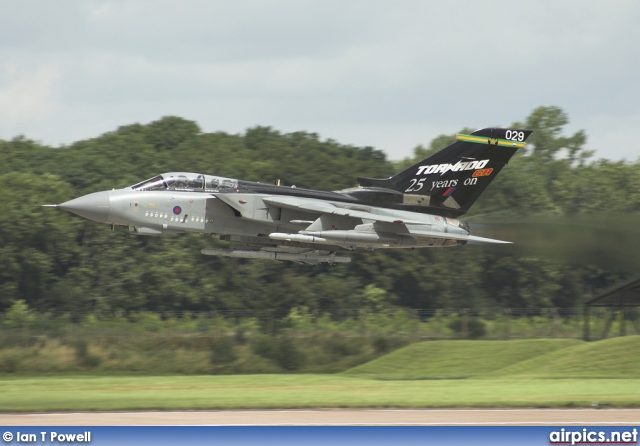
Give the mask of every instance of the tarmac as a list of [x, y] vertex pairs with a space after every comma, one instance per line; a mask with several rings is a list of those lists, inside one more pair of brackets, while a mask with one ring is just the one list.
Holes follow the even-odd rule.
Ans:
[[0, 426], [199, 426], [469, 426], [499, 426], [618, 425], [640, 425], [640, 409], [593, 408], [579, 409], [539, 409], [529, 408], [517, 409], [506, 408], [502, 409], [357, 409], [267, 410], [176, 411], [32, 413], [0, 413]]

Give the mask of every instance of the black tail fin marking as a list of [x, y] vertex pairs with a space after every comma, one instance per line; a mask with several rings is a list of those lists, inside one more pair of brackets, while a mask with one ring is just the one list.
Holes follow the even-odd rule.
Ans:
[[466, 212], [516, 152], [518, 148], [524, 147], [524, 143], [532, 131], [518, 129], [486, 128], [474, 132], [470, 135], [457, 134], [456, 142], [405, 170], [387, 179], [357, 178], [361, 186], [389, 189], [402, 193], [406, 204], [445, 209], [451, 214], [460, 215]]

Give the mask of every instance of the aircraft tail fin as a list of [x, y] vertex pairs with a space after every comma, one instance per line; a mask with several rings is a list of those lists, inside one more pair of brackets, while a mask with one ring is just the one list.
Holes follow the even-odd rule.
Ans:
[[387, 179], [379, 179], [359, 177], [360, 186], [388, 189], [403, 193], [403, 203], [426, 206], [432, 210], [437, 207], [447, 209], [450, 215], [460, 215], [466, 212], [520, 147], [524, 148], [526, 140], [532, 132], [531, 130], [494, 128], [484, 128], [469, 134], [458, 134], [454, 143], [403, 171]]

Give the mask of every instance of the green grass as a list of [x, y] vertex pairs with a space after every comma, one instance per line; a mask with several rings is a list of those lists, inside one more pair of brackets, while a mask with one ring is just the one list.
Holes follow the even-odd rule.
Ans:
[[465, 341], [429, 341], [412, 345], [338, 375], [302, 374], [282, 374], [207, 376], [34, 376], [4, 375], [0, 380], [0, 412], [79, 410], [162, 410], [366, 407], [587, 407], [596, 401], [618, 407], [640, 407], [640, 336], [629, 336], [590, 343], [574, 340]]
[[496, 372], [494, 376], [533, 378], [628, 378], [632, 379], [640, 378], [640, 336], [628, 336], [604, 340], [592, 343], [583, 343], [555, 351], [517, 363]]
[[428, 341], [414, 344], [344, 372], [345, 375], [389, 380], [428, 379], [459, 379], [476, 377], [493, 373], [508, 366], [555, 351], [560, 351], [583, 344], [582, 341], [570, 339], [531, 339], [529, 340], [495, 341]]
[[526, 379], [383, 381], [330, 375], [246, 375], [242, 376], [116, 377], [75, 377], [13, 378], [0, 381], [0, 411], [7, 412], [36, 411], [67, 411], [239, 409], [354, 407], [588, 407], [595, 401], [605, 402], [618, 407], [640, 406], [640, 379], [594, 380], [532, 380]]
[[417, 343], [346, 371], [344, 375], [380, 379], [404, 380], [409, 379], [458, 379], [473, 378], [494, 379], [498, 377], [511, 378], [545, 379], [588, 378], [624, 378], [633, 379], [640, 378], [640, 336], [628, 336], [592, 342], [566, 339], [543, 339], [500, 341], [434, 341]]

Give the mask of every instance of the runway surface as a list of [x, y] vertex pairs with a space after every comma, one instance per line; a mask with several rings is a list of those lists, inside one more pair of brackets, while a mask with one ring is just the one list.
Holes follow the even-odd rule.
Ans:
[[386, 426], [400, 425], [429, 426], [451, 426], [462, 425], [479, 426], [536, 425], [547, 426], [570, 425], [640, 425], [640, 409], [387, 409], [325, 409], [323, 410], [252, 410], [218, 411], [158, 411], [136, 412], [97, 412], [0, 414], [0, 426], [98, 426], [125, 425], [129, 426], [176, 425], [270, 426], [334, 426], [347, 425], [371, 426], [375, 425]]

